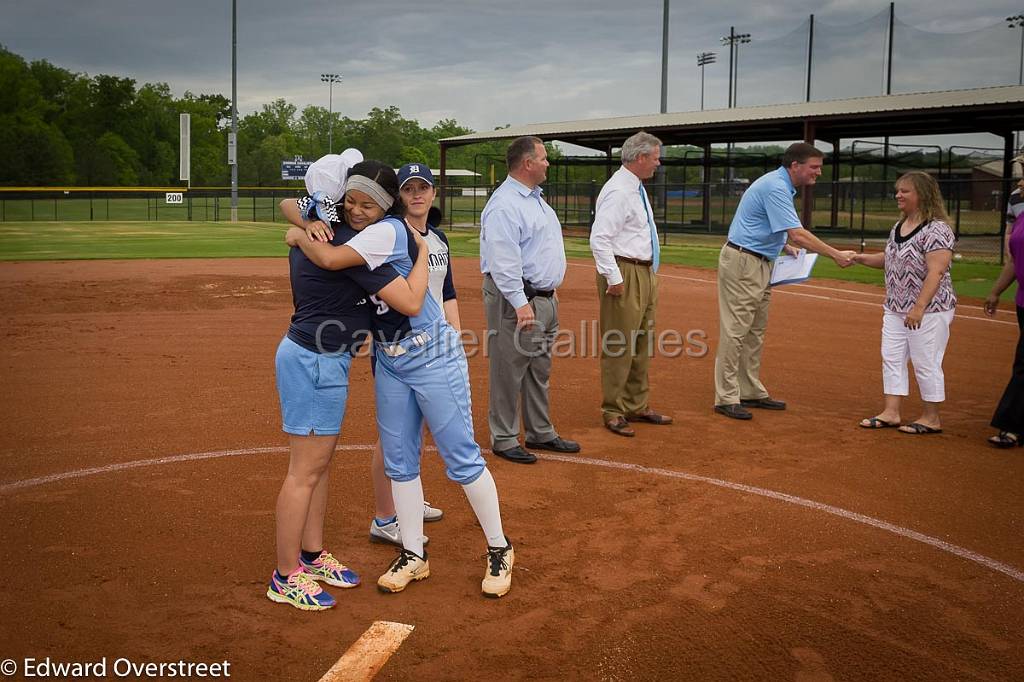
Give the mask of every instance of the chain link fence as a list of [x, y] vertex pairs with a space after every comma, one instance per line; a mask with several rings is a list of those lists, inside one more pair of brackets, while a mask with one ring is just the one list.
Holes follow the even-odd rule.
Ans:
[[[223, 188], [194, 188], [190, 190], [178, 188], [128, 189], [12, 189], [0, 188], [0, 222], [25, 221], [75, 222], [80, 221], [226, 221], [231, 219], [231, 205], [230, 190]], [[300, 196], [305, 192], [291, 188], [239, 188], [238, 217], [242, 221], [273, 222], [282, 220], [278, 206], [281, 199]]]
[[[817, 233], [865, 249], [880, 248], [899, 216], [891, 182], [871, 181], [819, 182], [815, 188], [813, 227]], [[648, 183], [647, 188], [659, 230], [666, 235], [726, 235], [739, 201], [749, 184], [746, 180], [724, 181], [710, 183]], [[992, 262], [1001, 262], [1005, 207], [1000, 181], [949, 180], [940, 182], [950, 222], [959, 239], [958, 249], [966, 257]], [[567, 231], [586, 235], [593, 220], [600, 183], [590, 181], [573, 183], [548, 183], [544, 185], [545, 198]], [[447, 224], [466, 227], [479, 226], [480, 215], [492, 188], [481, 186], [447, 187], [445, 210]]]
[[[90, 189], [86, 190], [0, 189], [0, 221], [230, 221], [230, 191], [224, 188], [156, 189]], [[879, 248], [899, 215], [890, 181], [846, 181], [817, 183], [812, 227], [823, 236], [864, 249]], [[659, 230], [666, 235], [725, 235], [748, 182], [744, 180], [725, 180], [709, 183], [651, 183], [647, 185]], [[1005, 204], [1001, 180], [940, 180], [950, 222], [959, 238], [958, 250], [966, 257], [989, 262], [1001, 262]], [[580, 182], [550, 182], [544, 185], [545, 197], [569, 234], [588, 235], [601, 185], [596, 181]], [[487, 185], [446, 186], [445, 191], [445, 223], [450, 226], [472, 228], [480, 225], [480, 215], [494, 187]], [[239, 190], [238, 218], [243, 221], [282, 222], [278, 204], [282, 199], [300, 196], [303, 191], [292, 188], [248, 188]]]

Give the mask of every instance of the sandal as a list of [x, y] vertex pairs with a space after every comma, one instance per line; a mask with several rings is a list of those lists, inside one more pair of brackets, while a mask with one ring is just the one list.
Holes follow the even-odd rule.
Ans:
[[1024, 442], [1017, 433], [1005, 431], [1000, 431], [998, 435], [992, 436], [988, 438], [988, 442], [994, 446], [1000, 448], [1008, 448], [1024, 446]]
[[870, 417], [862, 420], [859, 424], [860, 428], [871, 429], [877, 429], [898, 427], [900, 423], [890, 422], [877, 417]]
[[918, 435], [937, 434], [942, 433], [942, 429], [932, 427], [916, 422], [912, 422], [900, 427], [899, 431], [907, 434]]

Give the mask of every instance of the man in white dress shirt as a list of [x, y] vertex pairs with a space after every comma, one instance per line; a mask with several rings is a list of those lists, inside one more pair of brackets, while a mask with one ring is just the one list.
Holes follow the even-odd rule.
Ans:
[[603, 398], [602, 409], [605, 426], [618, 435], [633, 437], [635, 432], [628, 422], [645, 422], [661, 425], [671, 424], [672, 418], [655, 412], [648, 405], [649, 390], [648, 369], [654, 338], [655, 312], [657, 301], [657, 273], [660, 257], [660, 247], [650, 202], [642, 181], [651, 178], [660, 164], [661, 142], [657, 137], [641, 131], [626, 139], [621, 150], [622, 165], [603, 186], [596, 203], [595, 220], [591, 231], [590, 244], [597, 266], [597, 283], [600, 302], [601, 364]]

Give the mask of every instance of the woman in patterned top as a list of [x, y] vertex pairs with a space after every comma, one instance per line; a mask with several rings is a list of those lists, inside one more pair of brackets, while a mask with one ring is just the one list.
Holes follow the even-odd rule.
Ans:
[[[902, 216], [891, 231], [884, 253], [858, 254], [854, 262], [885, 270], [886, 296], [883, 319], [881, 348], [883, 371], [884, 408], [879, 415], [861, 420], [860, 427], [874, 429], [899, 426], [901, 432], [920, 435], [942, 433], [939, 408], [945, 398], [942, 362], [957, 301], [952, 285], [949, 270], [956, 238], [948, 223], [940, 190], [934, 178], [919, 170], [902, 175], [896, 182], [896, 200]], [[909, 394], [908, 359], [912, 362], [924, 405], [923, 413], [917, 420], [900, 426], [902, 398]]]

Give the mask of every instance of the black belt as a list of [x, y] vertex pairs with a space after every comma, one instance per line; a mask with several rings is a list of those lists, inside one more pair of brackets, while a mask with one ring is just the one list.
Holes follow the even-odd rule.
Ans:
[[727, 241], [726, 246], [733, 249], [743, 253], [749, 254], [757, 257], [766, 262], [770, 263], [773, 260], [762, 254], [752, 250], [746, 248], [736, 244], [730, 241]]
[[534, 286], [524, 279], [523, 281], [524, 289], [524, 293], [529, 301], [536, 297], [549, 298], [553, 297], [555, 293], [555, 290], [537, 290]]
[[[527, 280], [523, 279], [523, 287], [525, 296], [527, 297], [528, 301], [536, 297], [549, 298], [555, 297], [556, 290], [537, 290]], [[490, 273], [483, 273], [486, 278], [490, 278], [493, 283], [495, 281]], [[497, 289], [497, 285], [495, 282], [495, 286]]]
[[637, 259], [616, 255], [614, 257], [616, 261], [631, 263], [639, 266], [650, 267], [654, 264], [652, 260], [643, 260]]

